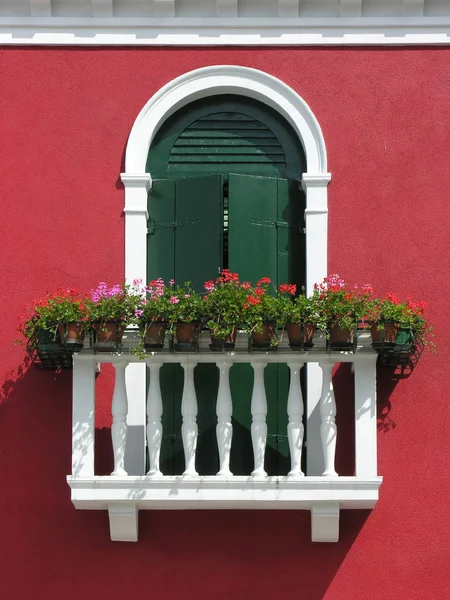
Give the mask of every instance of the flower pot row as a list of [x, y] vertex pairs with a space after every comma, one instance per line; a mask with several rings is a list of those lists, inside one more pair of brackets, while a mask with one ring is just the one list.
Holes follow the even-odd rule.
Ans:
[[[224, 270], [217, 279], [205, 282], [204, 296], [193, 290], [188, 282], [181, 287], [172, 280], [166, 284], [162, 279], [152, 280], [147, 286], [136, 280], [132, 286], [124, 284], [109, 286], [103, 281], [86, 296], [82, 296], [72, 289], [59, 289], [53, 294], [47, 294], [35, 304], [31, 314], [22, 327], [22, 331], [39, 350], [40, 342], [37, 333], [42, 330], [53, 332], [55, 343], [60, 345], [59, 351], [72, 353], [80, 350], [87, 332], [90, 345], [97, 351], [120, 351], [123, 331], [128, 326], [138, 326], [139, 341], [135, 349], [137, 355], [162, 348], [166, 332], [173, 350], [189, 350], [198, 348], [200, 324], [211, 332], [211, 351], [233, 349], [238, 329], [251, 335], [253, 348], [275, 348], [279, 342], [277, 331], [286, 328], [292, 350], [312, 348], [314, 331], [320, 331], [327, 338], [329, 350], [350, 350], [355, 348], [358, 330], [363, 327], [371, 331], [374, 349], [381, 353], [390, 352], [399, 346], [411, 344], [411, 331], [417, 337], [426, 337], [431, 330], [424, 317], [424, 303], [402, 302], [390, 293], [382, 298], [374, 297], [371, 286], [351, 286], [337, 275], [331, 275], [320, 284], [316, 284], [311, 295], [298, 294], [295, 284], [283, 284], [276, 288], [266, 276], [255, 284], [239, 281], [239, 274]], [[184, 323], [188, 331], [184, 338], [179, 323]]]

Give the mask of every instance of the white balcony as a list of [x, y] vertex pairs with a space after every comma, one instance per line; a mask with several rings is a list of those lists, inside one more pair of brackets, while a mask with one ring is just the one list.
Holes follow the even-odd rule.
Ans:
[[[339, 513], [341, 509], [370, 509], [375, 505], [382, 478], [377, 476], [376, 425], [376, 354], [370, 347], [368, 340], [360, 339], [356, 352], [327, 352], [319, 342], [312, 351], [291, 351], [285, 344], [273, 352], [248, 352], [242, 337], [235, 352], [210, 352], [204, 340], [197, 353], [154, 352], [143, 361], [127, 351], [125, 342], [123, 354], [101, 353], [85, 350], [74, 356], [73, 397], [72, 475], [67, 477], [74, 506], [80, 509], [109, 510], [111, 540], [138, 541], [138, 510], [197, 509], [295, 509], [311, 511], [312, 541], [337, 541], [339, 534]], [[291, 469], [287, 476], [267, 476], [264, 463], [267, 437], [267, 404], [263, 370], [270, 363], [286, 363], [291, 371], [287, 402], [288, 436]], [[182, 426], [181, 431], [185, 463], [184, 474], [177, 476], [163, 475], [160, 470], [163, 404], [159, 382], [159, 369], [165, 362], [180, 363], [184, 371], [184, 384], [181, 405]], [[196, 473], [197, 430], [197, 403], [193, 369], [200, 363], [216, 363], [220, 375], [216, 406], [217, 422], [216, 433], [219, 456], [219, 470], [216, 476], [203, 476]], [[234, 476], [230, 470], [230, 455], [233, 443], [232, 400], [229, 382], [229, 370], [237, 363], [250, 363], [255, 373], [251, 400], [251, 435], [254, 465], [253, 471], [245, 476]], [[352, 362], [355, 381], [355, 476], [338, 476], [335, 470], [336, 439], [339, 434], [335, 421], [336, 407], [332, 382], [332, 368], [339, 362]], [[115, 387], [112, 401], [114, 469], [110, 476], [95, 476], [94, 465], [95, 372], [101, 363], [113, 363], [116, 372]], [[318, 363], [320, 370], [314, 366], [316, 376], [322, 372], [321, 394], [309, 401], [317, 405], [318, 411], [305, 410], [300, 381], [300, 370], [308, 363]], [[320, 452], [319, 462], [310, 456], [307, 464], [324, 464], [323, 474], [308, 474], [301, 471], [305, 420], [308, 427], [308, 452]], [[148, 451], [148, 473], [143, 472], [144, 459], [139, 462], [141, 474], [128, 475], [126, 469], [133, 460], [126, 452], [136, 454], [136, 433], [142, 437], [142, 452]], [[145, 371], [146, 365], [151, 374], [147, 399]], [[141, 425], [136, 425], [135, 414], [142, 414]], [[320, 419], [313, 420], [313, 412], [320, 415]]]

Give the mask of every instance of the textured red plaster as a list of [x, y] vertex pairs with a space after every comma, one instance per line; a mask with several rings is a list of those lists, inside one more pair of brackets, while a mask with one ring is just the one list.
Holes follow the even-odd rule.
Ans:
[[[0, 500], [0, 598], [7, 600], [94, 597], [104, 594], [118, 600], [131, 593], [153, 598], [268, 598], [294, 595], [300, 600], [421, 600], [449, 598], [448, 496], [450, 467], [446, 321], [449, 310], [447, 275], [450, 271], [448, 182], [450, 178], [449, 70], [450, 48], [393, 49], [228, 48], [220, 49], [109, 49], [1, 49], [0, 134], [2, 197], [2, 244], [0, 320], [5, 328], [0, 360], [4, 400], [0, 408], [0, 470], [2, 477]], [[329, 187], [329, 270], [352, 280], [372, 283], [379, 292], [391, 291], [429, 300], [439, 354], [423, 356], [411, 378], [394, 382], [380, 372], [379, 391], [385, 413], [379, 436], [379, 473], [384, 476], [380, 500], [372, 514], [361, 511], [341, 514], [341, 540], [335, 545], [313, 545], [309, 540], [309, 518], [306, 513], [214, 512], [140, 513], [140, 543], [132, 545], [110, 543], [106, 513], [75, 511], [64, 476], [70, 472], [71, 373], [56, 376], [31, 369], [18, 371], [25, 351], [13, 345], [16, 322], [22, 307], [47, 290], [70, 283], [85, 291], [102, 279], [113, 283], [124, 278], [123, 190], [119, 180], [128, 133], [140, 109], [162, 85], [189, 70], [212, 64], [237, 64], [261, 69], [283, 80], [304, 98], [318, 118], [326, 140], [332, 181]], [[97, 433], [104, 442], [109, 436], [112, 376], [105, 371], [98, 379]], [[351, 469], [343, 453], [342, 470]], [[112, 459], [105, 453], [104, 468]]]

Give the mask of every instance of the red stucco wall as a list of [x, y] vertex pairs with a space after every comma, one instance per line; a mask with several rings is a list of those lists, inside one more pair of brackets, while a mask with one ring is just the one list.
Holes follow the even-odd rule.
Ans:
[[[116, 600], [133, 594], [151, 598], [254, 598], [293, 597], [304, 600], [407, 600], [440, 599], [450, 597], [448, 495], [450, 488], [447, 317], [450, 311], [448, 293], [450, 213], [448, 199], [450, 128], [450, 49], [263, 49], [0, 49], [1, 239], [2, 248], [0, 317], [4, 338], [0, 350], [0, 375], [3, 386], [0, 423], [0, 599], [96, 598], [101, 595]], [[60, 285], [73, 285], [85, 291], [100, 280], [117, 281], [123, 277], [123, 189], [119, 179], [128, 133], [143, 104], [165, 83], [188, 70], [211, 64], [237, 64], [263, 69], [293, 87], [309, 104], [323, 129], [333, 178], [329, 188], [329, 270], [355, 281], [372, 283], [378, 292], [392, 291], [427, 300], [436, 330], [437, 355], [424, 354], [411, 378], [394, 382], [387, 373], [380, 374], [379, 389], [383, 412], [379, 436], [379, 473], [385, 477], [375, 511], [341, 512], [341, 536], [338, 545], [311, 544], [308, 513], [230, 512], [140, 513], [140, 540], [136, 545], [110, 542], [106, 512], [84, 512], [73, 509], [65, 476], [71, 469], [71, 373], [56, 375], [23, 366], [24, 348], [13, 345], [18, 316], [25, 305], [41, 294]], [[102, 400], [97, 418], [99, 440], [109, 438], [111, 378], [103, 371], [97, 382]], [[112, 459], [107, 451], [99, 460], [99, 469], [106, 468]], [[337, 387], [345, 386], [350, 374], [342, 372]], [[341, 411], [345, 409], [345, 394], [338, 403]]]

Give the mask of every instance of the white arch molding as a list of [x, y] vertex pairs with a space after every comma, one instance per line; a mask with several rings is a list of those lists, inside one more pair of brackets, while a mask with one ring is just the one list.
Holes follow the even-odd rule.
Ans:
[[[294, 90], [278, 79], [262, 71], [246, 67], [227, 65], [217, 65], [190, 71], [171, 81], [154, 94], [139, 113], [132, 128], [126, 148], [125, 172], [120, 175], [125, 187], [125, 275], [128, 283], [136, 279], [147, 280], [147, 201], [152, 182], [151, 173], [146, 173], [146, 163], [151, 144], [161, 125], [180, 108], [200, 98], [224, 94], [234, 94], [249, 97], [269, 106], [285, 118], [297, 134], [305, 152], [307, 168], [300, 183], [306, 194], [305, 222], [306, 226], [306, 287], [309, 294], [315, 282], [320, 282], [327, 274], [328, 207], [327, 196], [327, 187], [331, 177], [327, 170], [327, 158], [324, 138], [318, 122], [308, 105]], [[142, 377], [145, 377], [145, 366], [138, 376], [140, 365], [130, 365], [133, 369], [128, 376], [129, 398], [142, 396]], [[308, 397], [320, 397], [321, 371], [312, 367], [308, 374]], [[315, 429], [314, 423], [309, 421], [316, 402], [308, 401], [308, 427]], [[308, 464], [308, 474], [321, 474], [321, 465]], [[135, 419], [140, 426], [146, 421], [140, 410]], [[309, 447], [319, 436], [313, 435], [308, 441]], [[139, 397], [139, 405], [145, 407], [145, 400]], [[128, 418], [133, 422], [135, 410]], [[308, 456], [321, 454], [309, 451]], [[141, 471], [141, 467], [131, 469]], [[137, 410], [138, 403], [133, 402]]]

